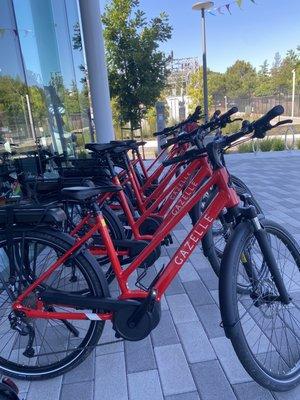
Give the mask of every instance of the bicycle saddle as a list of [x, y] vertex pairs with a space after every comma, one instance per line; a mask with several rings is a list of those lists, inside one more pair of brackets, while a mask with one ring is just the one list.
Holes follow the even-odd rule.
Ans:
[[85, 201], [92, 198], [97, 196], [103, 193], [114, 193], [123, 189], [119, 186], [113, 185], [103, 185], [105, 186], [87, 187], [83, 187], [81, 186], [65, 188], [61, 190], [62, 195], [66, 198], [73, 200], [81, 201]]
[[111, 141], [111, 143], [116, 144], [114, 143], [119, 144], [125, 146], [127, 146], [132, 149], [136, 149], [141, 146], [143, 146], [148, 142], [142, 141], [137, 142], [136, 140], [125, 140], [123, 141]]
[[129, 139], [127, 140], [115, 140], [110, 142], [110, 143], [115, 144], [129, 146], [133, 145], [137, 142], [134, 140]]
[[85, 148], [92, 151], [97, 153], [101, 153], [108, 152], [112, 150], [116, 147], [119, 147], [120, 145], [116, 143], [109, 143], [103, 144], [93, 143], [89, 143], [85, 145]]

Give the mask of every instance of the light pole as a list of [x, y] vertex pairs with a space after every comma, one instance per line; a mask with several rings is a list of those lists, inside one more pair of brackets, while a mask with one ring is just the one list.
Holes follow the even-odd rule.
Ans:
[[193, 5], [192, 9], [197, 11], [201, 11], [202, 33], [202, 39], [203, 61], [203, 90], [204, 104], [204, 108], [205, 122], [208, 122], [209, 118], [208, 111], [208, 99], [207, 76], [207, 71], [206, 48], [206, 36], [205, 15], [205, 11], [211, 9], [214, 5], [214, 3], [210, 1], [206, 1], [208, 2], [199, 2]]
[[228, 102], [226, 94], [224, 97], [224, 100], [225, 112], [229, 111], [228, 110]]
[[292, 71], [292, 105], [291, 116], [293, 119], [294, 115], [294, 110], [295, 96], [295, 92], [296, 76], [296, 71], [294, 68]]

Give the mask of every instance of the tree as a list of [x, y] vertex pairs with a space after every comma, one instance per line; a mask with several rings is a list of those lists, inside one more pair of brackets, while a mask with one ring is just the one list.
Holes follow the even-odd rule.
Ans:
[[281, 57], [280, 53], [278, 52], [276, 52], [274, 58], [272, 69], [275, 70], [279, 69], [281, 65], [282, 60]]
[[264, 60], [263, 64], [261, 65], [259, 70], [258, 73], [259, 75], [264, 76], [269, 76], [269, 65], [267, 60]]
[[272, 80], [269, 69], [269, 65], [266, 59], [260, 67], [257, 74], [257, 83], [255, 89], [255, 95], [258, 96], [267, 96], [272, 94], [273, 89]]
[[132, 131], [140, 126], [141, 120], [148, 108], [154, 106], [166, 84], [168, 72], [167, 67], [168, 60], [164, 53], [159, 50], [159, 45], [171, 38], [172, 29], [168, 22], [168, 16], [164, 13], [148, 22], [144, 12], [139, 9], [139, 0], [112, 0], [106, 7], [103, 17], [104, 31], [111, 94], [115, 101], [120, 114], [119, 119], [123, 125], [129, 122]]
[[273, 64], [272, 73], [273, 94], [282, 93], [287, 94], [291, 92], [292, 88], [292, 70], [296, 69], [299, 82], [300, 64], [300, 58], [299, 51], [288, 50], [285, 59], [281, 60], [279, 64], [277, 63], [275, 68], [275, 63]]
[[[191, 111], [195, 109], [196, 106], [203, 104], [203, 70], [200, 66], [195, 72], [190, 75], [189, 83], [187, 89], [187, 93], [191, 101], [189, 105]], [[215, 102], [219, 101], [224, 98], [224, 96], [226, 93], [226, 87], [224, 74], [208, 70], [208, 79], [209, 107]]]
[[231, 97], [249, 97], [254, 93], [256, 84], [256, 72], [254, 67], [248, 62], [241, 60], [237, 60], [232, 66], [228, 68], [225, 74], [226, 87], [227, 91], [227, 95]]

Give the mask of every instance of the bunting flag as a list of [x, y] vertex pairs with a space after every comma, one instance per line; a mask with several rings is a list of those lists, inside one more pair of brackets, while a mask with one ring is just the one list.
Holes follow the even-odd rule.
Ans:
[[225, 5], [227, 9], [227, 10], [231, 16], [230, 5], [231, 4], [227, 4]]
[[213, 9], [208, 11], [209, 14], [213, 16], [217, 16], [217, 14], [225, 15], [223, 14], [226, 14], [222, 11], [228, 10], [226, 11], [231, 15], [232, 15], [231, 8], [229, 8], [233, 5], [236, 5], [240, 8], [238, 9], [242, 9], [242, 5], [245, 1], [249, 1], [252, 3], [257, 5], [256, 0], [235, 0], [228, 3], [226, 3]]

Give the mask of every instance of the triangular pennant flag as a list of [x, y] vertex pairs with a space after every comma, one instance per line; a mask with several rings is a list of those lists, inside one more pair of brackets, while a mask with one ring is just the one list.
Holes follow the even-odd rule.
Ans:
[[230, 3], [225, 5], [230, 15], [231, 15], [230, 7]]
[[249, 0], [253, 3], [256, 4], [255, 1], [256, 0]]
[[217, 8], [217, 10], [219, 13], [220, 14], [224, 14], [221, 10], [223, 6], [221, 6]]
[[208, 11], [208, 13], [214, 16], [216, 16], [216, 14], [211, 11]]
[[242, 0], [236, 0], [236, 4], [237, 4], [239, 8], [241, 8], [242, 2]]

